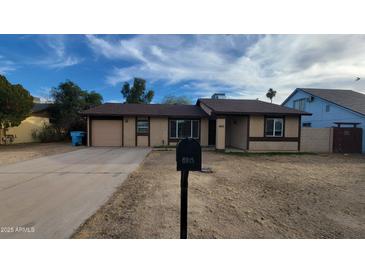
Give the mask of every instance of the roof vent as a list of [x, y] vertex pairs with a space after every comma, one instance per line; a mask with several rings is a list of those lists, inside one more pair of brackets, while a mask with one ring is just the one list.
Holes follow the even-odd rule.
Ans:
[[226, 99], [226, 97], [225, 93], [215, 93], [210, 97], [213, 99]]

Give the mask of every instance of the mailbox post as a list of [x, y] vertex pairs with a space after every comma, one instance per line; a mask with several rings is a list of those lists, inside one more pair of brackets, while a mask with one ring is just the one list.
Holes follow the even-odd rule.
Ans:
[[180, 141], [177, 146], [176, 151], [177, 170], [181, 172], [181, 197], [180, 220], [180, 239], [187, 239], [187, 223], [188, 201], [188, 181], [189, 171], [201, 171], [202, 162], [201, 159], [201, 146], [195, 139], [187, 138]]

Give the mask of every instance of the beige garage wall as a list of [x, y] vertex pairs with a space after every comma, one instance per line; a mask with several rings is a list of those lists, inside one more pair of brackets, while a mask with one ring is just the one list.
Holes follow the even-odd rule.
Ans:
[[201, 130], [200, 134], [201, 134], [200, 138], [201, 146], [208, 146], [208, 142], [209, 126], [209, 120], [207, 118], [203, 118], [202, 120], [201, 118]]
[[303, 127], [305, 128], [301, 128], [301, 141], [300, 150], [303, 152], [311, 152], [330, 153], [332, 152], [333, 140], [333, 128], [309, 128]]
[[250, 123], [249, 130], [249, 136], [252, 137], [264, 137], [264, 116], [261, 116], [253, 115], [249, 117], [250, 121], [248, 122]]
[[142, 147], [147, 147], [148, 145], [148, 136], [137, 136], [137, 146]]
[[156, 146], [167, 145], [168, 143], [168, 118], [155, 118], [151, 117], [150, 120], [150, 146]]
[[128, 147], [132, 147], [136, 145], [135, 142], [135, 117], [129, 117], [127, 116], [123, 118], [124, 132], [124, 146]]
[[299, 121], [299, 117], [287, 116], [285, 118], [285, 137], [298, 137], [298, 131]]
[[23, 120], [19, 126], [15, 127], [8, 128], [7, 132], [5, 133], [8, 135], [15, 135], [16, 137], [13, 143], [22, 143], [37, 142], [38, 140], [33, 139], [32, 134], [33, 130], [40, 130], [45, 124], [49, 124], [49, 118], [45, 117], [35, 116], [31, 116]]
[[297, 151], [298, 149], [298, 142], [294, 142], [276, 141], [273, 142], [269, 141], [250, 141], [249, 144], [249, 151]]

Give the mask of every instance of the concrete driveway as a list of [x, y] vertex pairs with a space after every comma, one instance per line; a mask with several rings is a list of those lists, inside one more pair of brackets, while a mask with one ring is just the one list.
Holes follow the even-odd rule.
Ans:
[[149, 152], [150, 148], [88, 148], [77, 151], [30, 160], [0, 167], [0, 238], [69, 238], [74, 231], [81, 224], [101, 206], [105, 203], [118, 186], [125, 180], [129, 173], [136, 169]]

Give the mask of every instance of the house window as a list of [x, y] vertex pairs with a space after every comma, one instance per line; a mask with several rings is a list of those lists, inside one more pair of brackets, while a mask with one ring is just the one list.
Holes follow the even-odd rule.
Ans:
[[311, 127], [311, 123], [309, 122], [305, 122], [301, 125], [304, 127]]
[[326, 105], [325, 110], [327, 112], [331, 111], [330, 110], [330, 105]]
[[170, 120], [170, 138], [172, 139], [193, 138], [199, 138], [199, 121], [197, 120]]
[[144, 117], [138, 117], [137, 120], [137, 134], [148, 134], [149, 132], [149, 122], [148, 118]]
[[268, 137], [282, 137], [283, 135], [283, 118], [266, 118], [265, 129], [265, 136]]
[[293, 103], [293, 108], [299, 110], [304, 111], [305, 109], [305, 105], [306, 99], [304, 98], [296, 100]]

